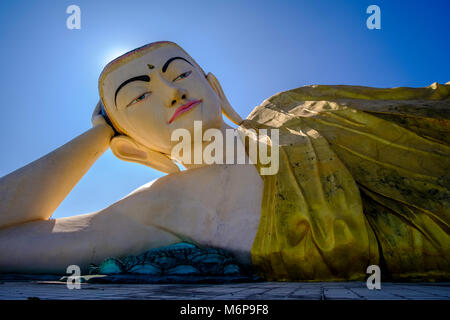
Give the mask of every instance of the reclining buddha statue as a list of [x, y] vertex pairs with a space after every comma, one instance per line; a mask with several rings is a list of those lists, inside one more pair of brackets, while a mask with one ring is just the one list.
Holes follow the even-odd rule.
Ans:
[[[92, 128], [56, 150], [0, 179], [0, 272], [29, 273], [64, 273], [68, 265], [78, 265], [84, 270], [108, 257], [122, 257], [139, 254], [147, 250], [182, 242], [226, 249], [242, 264], [250, 267], [264, 279], [275, 281], [324, 281], [365, 279], [368, 265], [378, 265], [383, 275], [392, 279], [450, 280], [450, 83], [418, 88], [403, 87], [383, 89], [358, 86], [318, 85], [306, 86], [276, 94], [266, 100], [243, 119], [234, 111], [213, 74], [205, 72], [182, 48], [171, 42], [155, 42], [136, 49], [115, 59], [105, 67], [99, 78], [100, 101], [93, 113]], [[176, 129], [193, 130], [195, 121], [201, 121], [203, 131], [213, 128], [224, 132], [233, 128], [224, 121], [223, 114], [243, 130], [278, 129], [279, 135], [277, 173], [262, 175], [260, 163], [246, 164], [233, 163], [217, 164], [184, 162], [173, 158], [172, 151], [177, 142], [170, 138]], [[168, 174], [139, 188], [117, 202], [98, 212], [51, 219], [53, 212], [92, 165], [109, 147], [119, 159], [143, 164]], [[181, 171], [175, 161], [187, 169]]]

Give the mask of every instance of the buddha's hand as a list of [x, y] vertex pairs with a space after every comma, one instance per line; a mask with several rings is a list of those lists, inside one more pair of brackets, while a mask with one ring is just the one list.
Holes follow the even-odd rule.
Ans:
[[93, 127], [95, 127], [101, 125], [108, 125], [101, 112], [101, 102], [99, 101], [96, 106], [91, 117], [91, 122]]
[[101, 102], [99, 101], [96, 106], [93, 112], [91, 119], [92, 126], [95, 128], [95, 127], [104, 126], [110, 129], [110, 130], [113, 135], [114, 131], [111, 127], [106, 121], [101, 111]]

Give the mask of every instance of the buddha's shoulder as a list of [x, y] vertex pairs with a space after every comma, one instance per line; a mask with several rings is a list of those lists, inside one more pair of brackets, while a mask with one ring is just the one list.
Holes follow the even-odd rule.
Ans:
[[185, 170], [175, 173], [166, 175], [149, 182], [136, 189], [125, 197], [126, 198], [139, 194], [152, 194], [156, 196], [164, 196], [168, 193], [179, 200], [182, 198], [193, 198], [199, 196], [206, 196], [210, 193], [214, 193], [244, 186], [257, 188], [262, 184], [262, 180], [253, 165], [248, 164], [244, 165], [225, 165], [211, 165]]
[[319, 113], [326, 113], [330, 111], [340, 111], [350, 108], [362, 111], [390, 113], [411, 113], [421, 115], [425, 109], [427, 116], [430, 112], [440, 117], [449, 118], [450, 82], [440, 84], [436, 82], [426, 87], [403, 87], [383, 88], [349, 85], [308, 85], [277, 93], [264, 100], [261, 104], [255, 107], [246, 120], [255, 125], [265, 124], [271, 126], [276, 125], [293, 116], [306, 117], [314, 116]]
[[450, 82], [443, 84], [435, 82], [430, 85], [423, 87], [382, 87], [384, 88], [366, 86], [352, 85], [307, 85], [276, 93], [262, 102], [271, 102], [275, 104], [292, 101], [316, 101], [321, 100], [332, 101], [340, 99], [382, 100], [416, 100], [420, 99], [427, 100], [441, 100], [450, 98]]

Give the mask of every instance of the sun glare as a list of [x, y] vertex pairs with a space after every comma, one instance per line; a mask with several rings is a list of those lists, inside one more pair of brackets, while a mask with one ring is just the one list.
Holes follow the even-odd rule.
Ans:
[[120, 48], [122, 49], [116, 49], [109, 51], [107, 54], [106, 53], [102, 62], [104, 66], [110, 62], [111, 61], [129, 51], [130, 51], [130, 49], [126, 49]]

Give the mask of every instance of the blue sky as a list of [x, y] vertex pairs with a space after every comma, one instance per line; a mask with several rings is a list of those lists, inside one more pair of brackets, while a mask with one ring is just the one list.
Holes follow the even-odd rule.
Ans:
[[[217, 76], [234, 108], [245, 118], [256, 105], [276, 92], [312, 84], [345, 84], [381, 87], [410, 86], [417, 87], [450, 81], [449, 39], [450, 21], [450, 1], [366, 1], [362, 0], [330, 1], [248, 1], [244, 0], [174, 1], [131, 0], [123, 1], [98, 1], [73, 0], [69, 1], [0, 1], [0, 71], [1, 104], [0, 109], [0, 177], [46, 154], [90, 128], [90, 117], [98, 98], [97, 79], [104, 65], [116, 55], [153, 41], [170, 40], [179, 43], [208, 72], [212, 72]], [[90, 170], [54, 214], [54, 218], [91, 212], [108, 206], [141, 185], [163, 174], [141, 165], [120, 161], [108, 150]], [[76, 3], [81, 9], [81, 30], [67, 30], [66, 25], [66, 7]], [[381, 8], [381, 30], [369, 30], [366, 26], [366, 8], [374, 3]]]

